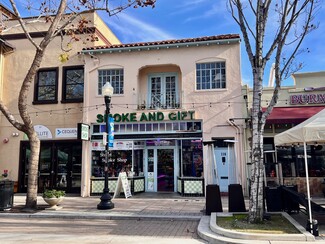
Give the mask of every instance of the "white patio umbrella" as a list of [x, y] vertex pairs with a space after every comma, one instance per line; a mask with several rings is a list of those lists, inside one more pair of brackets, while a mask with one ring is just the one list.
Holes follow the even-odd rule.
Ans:
[[325, 108], [319, 112], [305, 121], [294, 127], [275, 136], [274, 139], [275, 146], [283, 146], [296, 145], [303, 142], [304, 148], [304, 156], [306, 175], [306, 183], [308, 203], [309, 219], [310, 224], [312, 229], [312, 217], [311, 206], [310, 191], [309, 182], [308, 167], [307, 152], [306, 148], [307, 144], [321, 143], [325, 143]]

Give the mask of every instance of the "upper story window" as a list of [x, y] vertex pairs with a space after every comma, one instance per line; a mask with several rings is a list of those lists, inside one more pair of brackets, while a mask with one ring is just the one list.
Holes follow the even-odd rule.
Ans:
[[199, 90], [219, 89], [226, 88], [226, 73], [225, 62], [210, 62], [208, 63], [197, 63], [196, 66], [196, 89]]
[[34, 103], [38, 104], [47, 103], [57, 103], [57, 97], [58, 75], [58, 68], [50, 68], [46, 69], [39, 69], [37, 73], [35, 88], [34, 97]]
[[111, 83], [111, 84], [114, 89], [114, 94], [124, 94], [124, 70], [122, 69], [106, 69], [104, 70], [99, 70], [98, 73], [98, 95], [101, 95], [102, 93], [102, 87], [107, 81]]
[[151, 74], [149, 77], [149, 86], [148, 99], [149, 103], [148, 105], [150, 109], [167, 108], [179, 108], [179, 98], [177, 82], [177, 75], [173, 73], [163, 73], [161, 74]]
[[84, 84], [84, 70], [83, 66], [76, 66], [72, 67], [64, 67], [63, 70], [63, 79], [62, 98], [62, 102], [83, 102]]

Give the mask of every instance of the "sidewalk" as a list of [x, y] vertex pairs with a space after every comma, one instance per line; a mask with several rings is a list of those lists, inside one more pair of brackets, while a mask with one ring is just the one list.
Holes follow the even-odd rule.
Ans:
[[[38, 204], [39, 210], [33, 213], [24, 213], [21, 210], [25, 203], [25, 194], [15, 194], [14, 199], [14, 204], [13, 209], [0, 212], [0, 217], [13, 218], [58, 218], [81, 219], [105, 219], [109, 220], [116, 219], [139, 219], [162, 220], [195, 220], [199, 221], [210, 217], [205, 215], [205, 197], [183, 197], [175, 193], [141, 193], [126, 199], [121, 197], [112, 200], [115, 206], [112, 210], [97, 210], [97, 205], [100, 201], [100, 196], [94, 196], [85, 198], [67, 195], [64, 200], [60, 205], [63, 208], [59, 210], [47, 210], [48, 205], [44, 201], [41, 196], [38, 196]], [[291, 215], [301, 226], [305, 227], [307, 217], [303, 213]], [[325, 226], [320, 224], [319, 229], [320, 236], [316, 238], [316, 243], [325, 243]], [[228, 212], [228, 197], [222, 197], [223, 212]], [[249, 205], [246, 199], [246, 208]]]
[[115, 206], [113, 209], [107, 210], [97, 210], [97, 205], [100, 201], [100, 196], [95, 196], [83, 198], [76, 196], [66, 196], [60, 205], [63, 208], [59, 210], [47, 210], [48, 205], [44, 201], [41, 196], [38, 196], [38, 206], [39, 210], [34, 213], [25, 213], [20, 210], [24, 206], [26, 197], [24, 194], [15, 194], [14, 199], [14, 207], [8, 211], [0, 212], [0, 216], [13, 217], [34, 217], [73, 218], [83, 218], [113, 219], [134, 218], [167, 219], [190, 220], [199, 220], [204, 213], [205, 203], [205, 197], [193, 197], [185, 198], [175, 193], [141, 193], [127, 199], [122, 197], [113, 199], [112, 201]]

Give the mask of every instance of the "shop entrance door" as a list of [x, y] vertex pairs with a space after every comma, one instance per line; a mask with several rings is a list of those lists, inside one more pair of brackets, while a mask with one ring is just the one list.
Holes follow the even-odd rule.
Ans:
[[147, 161], [146, 180], [147, 184], [146, 185], [146, 191], [161, 192], [175, 192], [175, 172], [176, 164], [175, 151], [174, 147], [168, 148], [154, 147], [156, 148], [149, 148], [145, 151], [147, 151]]
[[[81, 162], [82, 146], [80, 142], [41, 142], [40, 156], [39, 161], [38, 184], [39, 191], [41, 192], [46, 188], [53, 188], [65, 190], [68, 193], [79, 193], [81, 185]], [[21, 170], [22, 174], [20, 178], [19, 191], [22, 192], [26, 192], [27, 188], [28, 171], [28, 167], [30, 152], [29, 142], [22, 142], [22, 146]]]
[[56, 162], [54, 166], [55, 170], [54, 169], [55, 178], [53, 184], [57, 188], [63, 189], [71, 193], [76, 193], [80, 192], [81, 182], [81, 152], [82, 150], [81, 145], [72, 145], [68, 146], [59, 144], [55, 150], [55, 154]]
[[217, 166], [217, 176], [221, 192], [228, 192], [229, 178], [229, 169], [228, 154], [228, 150], [223, 148], [219, 148], [215, 149], [215, 155]]
[[157, 149], [157, 177], [158, 191], [164, 191], [173, 192], [174, 190], [174, 149]]

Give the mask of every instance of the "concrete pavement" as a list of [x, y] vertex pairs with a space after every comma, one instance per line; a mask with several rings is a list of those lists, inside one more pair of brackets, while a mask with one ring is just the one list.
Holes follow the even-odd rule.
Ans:
[[107, 219], [126, 219], [136, 218], [157, 219], [200, 220], [205, 206], [205, 198], [200, 197], [186, 198], [182, 197], [175, 193], [142, 193], [127, 199], [122, 197], [113, 199], [112, 201], [115, 206], [113, 209], [107, 210], [97, 210], [97, 205], [100, 201], [100, 196], [94, 196], [85, 198], [74, 196], [66, 196], [65, 198], [60, 204], [61, 209], [55, 211], [46, 209], [48, 206], [44, 201], [41, 196], [38, 196], [38, 206], [39, 210], [34, 213], [25, 213], [20, 210], [24, 205], [26, 196], [21, 194], [16, 194], [14, 197], [14, 207], [11, 211], [0, 212], [0, 216], [13, 217], [17, 216], [34, 218], [32, 217], [51, 217], [55, 218], [66, 217], [78, 219], [90, 218]]
[[[142, 193], [127, 199], [121, 197], [112, 200], [115, 205], [114, 209], [108, 210], [97, 210], [97, 205], [100, 201], [99, 196], [93, 197], [83, 198], [75, 196], [66, 196], [64, 200], [61, 204], [62, 209], [58, 210], [47, 210], [47, 205], [40, 195], [38, 201], [39, 210], [34, 213], [25, 213], [20, 210], [24, 205], [26, 196], [23, 194], [15, 194], [14, 201], [14, 207], [10, 210], [0, 212], [0, 218], [52, 218], [61, 219], [65, 218], [82, 220], [83, 219], [112, 220], [124, 220], [122, 219], [135, 220], [139, 219], [148, 220], [165, 220], [188, 221], [200, 221], [199, 232], [202, 231], [202, 225], [212, 239], [205, 239], [211, 243], [248, 243], [237, 240], [230, 242], [229, 240], [223, 241], [222, 235], [211, 232], [209, 224], [210, 216], [204, 216], [205, 202], [205, 197], [181, 197], [180, 195], [172, 193]], [[325, 226], [320, 226], [320, 236], [315, 238], [316, 244], [325, 243]], [[305, 226], [305, 219], [301, 213], [296, 216], [292, 216], [301, 226]], [[227, 212], [228, 202], [227, 197], [222, 197], [223, 212]], [[289, 242], [271, 242], [274, 243], [291, 243]], [[249, 243], [254, 243], [253, 240], [249, 240]], [[255, 243], [262, 243], [259, 240]], [[201, 233], [198, 234], [202, 237]]]

